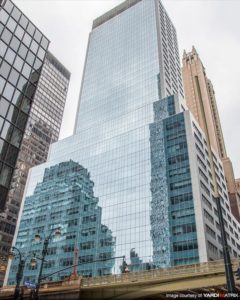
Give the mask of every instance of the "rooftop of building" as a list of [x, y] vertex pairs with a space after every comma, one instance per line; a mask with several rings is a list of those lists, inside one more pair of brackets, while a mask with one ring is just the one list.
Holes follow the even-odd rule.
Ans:
[[54, 55], [49, 51], [47, 51], [45, 59], [49, 60], [50, 63], [62, 74], [65, 78], [69, 80], [71, 75], [70, 71], [68, 71], [68, 70]]
[[97, 18], [93, 21], [93, 25], [92, 28], [93, 29], [99, 26], [109, 20], [118, 15], [129, 8], [141, 1], [143, 0], [127, 0], [112, 9], [101, 16]]

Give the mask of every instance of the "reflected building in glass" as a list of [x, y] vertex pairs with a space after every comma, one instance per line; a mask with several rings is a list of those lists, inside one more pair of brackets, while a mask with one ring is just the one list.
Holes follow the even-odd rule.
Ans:
[[[107, 260], [114, 256], [114, 252], [115, 240], [110, 229], [102, 223], [102, 210], [98, 203], [98, 198], [94, 197], [93, 190], [94, 184], [90, 177], [89, 172], [79, 164], [70, 160], [53, 166], [45, 170], [43, 181], [37, 185], [32, 196], [26, 198], [25, 202], [27, 207], [23, 212], [19, 229], [16, 247], [20, 249], [23, 255], [30, 254], [40, 256], [42, 249], [42, 243], [36, 243], [32, 240], [37, 232], [43, 237], [49, 228], [61, 227], [61, 239], [52, 239], [49, 244], [43, 276], [45, 276], [58, 270], [73, 265], [74, 257], [74, 249], [77, 248], [79, 254], [77, 263], [80, 264], [77, 268], [78, 273], [84, 276], [97, 276], [110, 274], [115, 260]], [[32, 268], [29, 261], [25, 267], [24, 276], [24, 281], [29, 281], [36, 282], [39, 271], [40, 264]], [[67, 278], [72, 271], [70, 268], [58, 274], [52, 275], [47, 280], [55, 280]], [[12, 285], [15, 281], [15, 276], [18, 266], [18, 261], [14, 260], [12, 267], [12, 272], [8, 282]]]
[[[25, 202], [22, 206], [22, 216], [30, 208], [28, 201], [36, 192], [39, 183], [43, 181], [45, 170], [50, 167], [71, 160], [78, 163], [90, 172], [94, 187], [94, 196], [98, 198], [98, 205], [101, 209], [101, 224], [107, 226], [115, 240], [114, 256], [125, 256], [130, 270], [135, 271], [202, 262], [220, 258], [222, 251], [219, 222], [212, 184], [212, 177], [205, 135], [187, 109], [182, 96], [182, 86], [176, 34], [175, 29], [160, 1], [156, 0], [131, 0], [123, 3], [94, 21], [89, 40], [81, 89], [74, 135], [52, 145], [47, 163], [31, 169], [25, 194]], [[231, 255], [236, 256], [240, 253], [239, 236], [239, 225], [230, 211], [225, 179], [221, 161], [216, 153], [212, 149], [215, 160], [215, 170], [219, 177], [219, 187], [222, 197], [222, 205]], [[117, 261], [110, 272], [121, 272]], [[16, 234], [15, 243], [21, 242], [20, 237]], [[20, 247], [25, 248], [27, 243], [23, 241]], [[47, 228], [54, 224], [53, 219]], [[79, 239], [77, 248], [83, 240]], [[72, 244], [66, 240], [66, 245]]]

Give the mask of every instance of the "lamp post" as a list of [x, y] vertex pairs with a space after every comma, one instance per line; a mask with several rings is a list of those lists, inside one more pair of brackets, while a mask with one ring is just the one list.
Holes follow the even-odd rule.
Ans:
[[23, 271], [25, 264], [25, 260], [22, 255], [22, 254], [18, 248], [13, 246], [9, 254], [9, 258], [12, 259], [17, 255], [14, 252], [16, 251], [19, 257], [19, 261], [18, 268], [16, 275], [16, 285], [14, 293], [13, 300], [17, 300], [19, 298], [20, 292], [20, 283], [22, 279], [23, 275]]
[[[44, 240], [43, 247], [41, 255], [43, 256], [39, 257], [36, 257], [32, 258], [31, 263], [33, 265], [35, 264], [36, 266], [36, 259], [40, 260], [41, 261], [40, 265], [40, 269], [36, 286], [33, 297], [36, 300], [40, 299], [39, 298], [39, 290], [42, 278], [43, 264], [45, 261], [45, 257], [47, 254], [48, 247], [50, 239], [54, 231], [55, 237], [57, 237], [61, 235], [60, 227], [56, 227], [58, 228], [53, 228], [50, 233]], [[39, 233], [35, 235], [35, 241], [40, 241], [41, 239], [41, 237]]]

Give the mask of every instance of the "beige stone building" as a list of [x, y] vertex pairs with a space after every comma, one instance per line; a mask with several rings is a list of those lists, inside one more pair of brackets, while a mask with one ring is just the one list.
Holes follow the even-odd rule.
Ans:
[[[182, 64], [183, 62], [182, 72], [186, 103], [192, 113], [205, 133], [208, 140], [209, 147], [212, 146], [219, 155], [223, 163], [232, 212], [236, 218], [240, 221], [239, 206], [240, 208], [240, 193], [237, 192], [232, 164], [231, 160], [227, 155], [217, 106], [213, 85], [206, 75], [205, 69], [194, 46], [193, 46], [191, 52], [187, 53], [184, 51]], [[218, 189], [216, 179], [216, 190]]]

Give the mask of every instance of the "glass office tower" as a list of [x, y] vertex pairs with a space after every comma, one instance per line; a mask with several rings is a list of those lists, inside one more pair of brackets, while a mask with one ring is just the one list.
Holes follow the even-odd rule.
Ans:
[[[198, 125], [193, 119], [181, 99], [182, 87], [175, 29], [160, 1], [156, 0], [134, 0], [125, 2], [94, 21], [92, 31], [90, 35], [81, 89], [74, 135], [52, 145], [50, 154], [46, 163], [31, 170], [25, 192], [25, 202], [22, 208], [22, 219], [30, 208], [29, 201], [44, 180], [46, 169], [71, 160], [76, 162], [89, 172], [94, 183], [94, 197], [98, 198], [98, 205], [101, 209], [101, 223], [108, 227], [114, 239], [114, 251], [111, 255], [120, 256], [125, 255], [131, 271], [136, 271], [169, 266], [207, 261], [221, 257], [221, 241], [217, 239], [220, 234], [218, 216], [211, 217], [216, 207], [212, 196], [211, 179], [203, 178], [204, 171], [211, 172], [207, 163], [208, 159], [204, 143], [204, 135]], [[228, 199], [224, 194], [223, 206], [227, 215], [226, 224], [233, 221], [236, 227], [228, 235], [236, 243], [231, 245], [232, 253], [237, 252], [238, 243], [233, 234], [239, 231], [238, 224], [227, 209]], [[19, 231], [15, 238], [16, 245], [26, 253], [30, 252], [28, 239], [34, 236], [33, 230], [27, 240], [20, 239], [27, 234], [19, 222]], [[32, 224], [32, 228], [47, 233], [56, 222], [48, 217], [41, 226]], [[115, 259], [111, 272], [120, 273], [121, 263]], [[226, 193], [224, 174], [221, 175], [219, 186]], [[84, 239], [73, 238], [78, 248]], [[9, 283], [14, 282], [14, 272], [10, 270]], [[78, 217], [78, 224], [82, 224], [82, 216], [79, 210]], [[216, 157], [216, 168], [223, 168]], [[62, 207], [68, 208], [67, 202], [62, 201]], [[64, 220], [57, 223], [64, 228]], [[73, 243], [65, 239], [65, 246]], [[101, 246], [96, 255], [100, 258]], [[31, 279], [36, 280], [37, 270]], [[97, 274], [92, 266], [91, 274]], [[83, 270], [78, 269], [79, 274], [84, 275]], [[30, 276], [26, 270], [23, 276]], [[85, 264], [85, 269], [89, 270], [89, 265]], [[79, 232], [80, 228], [76, 228], [76, 234]], [[64, 251], [60, 249], [58, 255]]]
[[[45, 54], [49, 44], [48, 40], [24, 14], [9, 0], [0, 1], [0, 93], [1, 97], [0, 102], [0, 213], [4, 209], [13, 173], [30, 110], [38, 82]], [[14, 232], [14, 226], [8, 230]]]
[[[70, 76], [69, 72], [57, 58], [51, 53], [48, 50], [44, 59], [42, 68], [32, 106], [24, 133], [13, 176], [12, 177], [10, 189], [5, 206], [0, 215], [1, 222], [0, 231], [0, 256], [7, 257], [11, 246], [19, 211], [20, 208], [29, 169], [46, 161], [50, 144], [58, 140], [67, 93]], [[1, 270], [0, 272], [0, 282], [1, 280]]]

